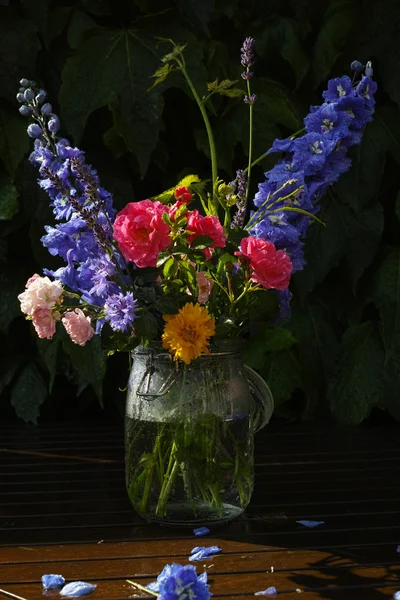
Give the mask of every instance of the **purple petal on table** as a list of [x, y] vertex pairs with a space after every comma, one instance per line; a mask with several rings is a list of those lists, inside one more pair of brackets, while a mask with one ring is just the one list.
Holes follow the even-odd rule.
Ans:
[[395, 592], [394, 597], [393, 595], [394, 600], [400, 600], [400, 591], [396, 591], [398, 592]]
[[202, 527], [194, 529], [193, 528], [193, 532], [196, 537], [200, 537], [208, 534], [209, 532], [210, 534], [210, 529], [206, 527]]
[[158, 581], [153, 581], [155, 582], [151, 582], [145, 586], [145, 587], [151, 591], [156, 592], [154, 593], [159, 593], [160, 586], [160, 582]]
[[322, 521], [304, 520], [298, 520], [296, 522], [306, 527], [311, 528], [318, 527], [316, 526], [322, 525], [326, 522]]
[[265, 590], [256, 592], [254, 595], [258, 595], [271, 596], [271, 597], [277, 595], [277, 591], [275, 587], [274, 586], [270, 586], [272, 587], [269, 587]]
[[41, 577], [43, 587], [46, 589], [53, 589], [62, 587], [65, 583], [65, 579], [62, 575], [56, 574], [46, 574]]
[[60, 593], [61, 596], [72, 597], [81, 597], [87, 595], [91, 593], [96, 589], [97, 585], [85, 582], [79, 581], [74, 581], [76, 582], [71, 582], [64, 586]]
[[221, 552], [221, 548], [217, 546], [212, 546], [208, 547], [195, 547], [192, 551], [191, 557], [190, 555], [189, 557], [189, 561], [198, 561], [220, 553]]
[[198, 576], [198, 580], [202, 582], [203, 583], [207, 584], [208, 578], [207, 572], [205, 571]]

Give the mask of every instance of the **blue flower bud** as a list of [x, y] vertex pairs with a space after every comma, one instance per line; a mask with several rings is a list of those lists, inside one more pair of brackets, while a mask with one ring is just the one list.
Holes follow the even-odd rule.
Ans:
[[47, 95], [46, 91], [42, 89], [41, 89], [36, 96], [36, 101], [39, 103], [43, 102], [46, 99]]
[[356, 60], [355, 60], [351, 63], [350, 67], [352, 71], [358, 72], [362, 70], [363, 70], [364, 66], [360, 61]]
[[41, 113], [45, 115], [50, 115], [52, 111], [52, 107], [50, 103], [45, 103], [41, 108]]
[[365, 71], [365, 75], [368, 77], [372, 77], [373, 75], [372, 62], [370, 61], [368, 61], [366, 65]]
[[18, 102], [23, 103], [25, 102], [25, 98], [23, 93], [19, 92], [16, 96]]
[[34, 143], [35, 148], [44, 147], [45, 147], [45, 143], [41, 140], [40, 139], [36, 139], [35, 138]]
[[26, 117], [30, 115], [31, 114], [31, 110], [28, 106], [24, 105], [22, 105], [19, 109], [20, 114]]
[[24, 95], [26, 101], [28, 101], [33, 100], [34, 96], [34, 93], [32, 89], [30, 88], [29, 88], [25, 90]]
[[33, 138], [37, 138], [41, 136], [43, 132], [41, 128], [38, 124], [34, 123], [35, 124], [30, 124], [27, 129], [27, 134], [28, 132], [29, 137]]
[[60, 123], [59, 118], [55, 115], [53, 115], [49, 121], [48, 123], [48, 127], [49, 131], [53, 132], [57, 132], [60, 128]]
[[20, 81], [20, 85], [25, 88], [30, 84], [30, 81], [25, 78], [22, 78]]

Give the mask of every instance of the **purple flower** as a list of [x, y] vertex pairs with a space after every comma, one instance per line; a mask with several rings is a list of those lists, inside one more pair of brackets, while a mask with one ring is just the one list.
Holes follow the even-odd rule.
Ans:
[[254, 52], [255, 40], [251, 37], [247, 37], [244, 41], [241, 50], [241, 62], [242, 66], [246, 69], [242, 74], [242, 78], [246, 80], [250, 79], [253, 75], [251, 68], [254, 62]]
[[42, 584], [45, 589], [53, 589], [58, 588], [64, 586], [65, 582], [65, 580], [63, 576], [58, 574], [46, 574], [41, 577]]
[[377, 89], [377, 84], [369, 77], [363, 76], [361, 80], [356, 89], [357, 95], [363, 98], [364, 102], [367, 107], [374, 108], [375, 104], [374, 95]]
[[30, 116], [31, 112], [31, 111], [30, 107], [26, 106], [27, 105], [22, 105], [19, 109], [20, 114], [25, 117]]
[[296, 522], [308, 528], [312, 528], [316, 527], [325, 523], [324, 521], [303, 520], [301, 520], [295, 521]]
[[91, 593], [96, 589], [97, 585], [85, 582], [79, 581], [71, 582], [64, 586], [60, 592], [60, 596], [73, 597], [80, 597], [85, 596]]
[[192, 551], [189, 557], [189, 562], [202, 560], [211, 556], [221, 553], [221, 548], [217, 546], [212, 546], [208, 547], [195, 547]]
[[332, 152], [335, 146], [335, 141], [323, 137], [323, 134], [318, 134], [314, 132], [311, 132], [295, 140], [293, 147], [294, 151], [293, 158], [293, 162], [301, 167], [305, 175], [313, 175], [323, 168], [328, 154]]
[[41, 108], [41, 113], [46, 116], [51, 114], [52, 112], [52, 107], [50, 103], [45, 103]]
[[246, 95], [245, 95], [243, 100], [245, 104], [252, 105], [256, 102], [257, 98], [256, 94], [251, 94], [250, 96]]
[[256, 592], [254, 595], [258, 595], [271, 596], [271, 597], [277, 595], [277, 591], [275, 587], [274, 586], [270, 586], [272, 587], [269, 587], [265, 590]]
[[275, 152], [286, 152], [291, 151], [293, 146], [294, 140], [293, 138], [287, 138], [282, 140], [278, 139], [275, 140], [270, 148], [267, 153], [268, 154]]
[[49, 120], [48, 123], [48, 127], [49, 131], [53, 133], [57, 132], [60, 128], [60, 123], [59, 118], [55, 115], [53, 114]]
[[307, 131], [322, 134], [333, 140], [338, 140], [348, 135], [349, 129], [351, 122], [351, 116], [345, 112], [337, 112], [335, 105], [326, 103], [319, 108], [318, 110], [311, 113], [305, 118], [304, 123]]
[[361, 129], [365, 127], [366, 123], [372, 120], [371, 112], [365, 102], [363, 98], [352, 96], [341, 98], [341, 100], [336, 105], [338, 111], [344, 111], [350, 118], [350, 129]]
[[130, 330], [134, 321], [137, 316], [136, 312], [137, 306], [137, 302], [130, 291], [125, 294], [121, 293], [107, 298], [105, 306], [106, 321], [110, 323], [111, 328], [115, 331], [125, 332]]
[[210, 529], [206, 527], [201, 527], [193, 530], [194, 533], [196, 537], [198, 537], [206, 535], [209, 533], [210, 533]]
[[335, 102], [342, 98], [346, 96], [353, 96], [355, 94], [351, 79], [347, 75], [342, 77], [330, 80], [328, 84], [328, 90], [322, 93], [323, 97], [326, 101]]
[[354, 60], [351, 64], [350, 67], [352, 71], [357, 72], [361, 71], [364, 69], [364, 65], [359, 61], [358, 60]]

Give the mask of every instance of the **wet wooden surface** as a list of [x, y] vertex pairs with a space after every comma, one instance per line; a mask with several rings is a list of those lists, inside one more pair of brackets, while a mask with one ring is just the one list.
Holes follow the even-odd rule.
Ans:
[[[185, 565], [193, 547], [197, 545], [220, 545], [222, 554], [195, 564], [200, 572], [206, 567], [214, 597], [251, 599], [256, 591], [275, 586], [282, 600], [305, 599], [369, 600], [391, 598], [400, 587], [400, 554], [397, 550], [400, 540], [400, 427], [395, 425], [343, 429], [301, 425], [274, 425], [268, 427], [256, 437], [256, 487], [251, 504], [245, 516], [199, 540], [188, 530], [164, 528], [148, 524], [136, 517], [128, 501], [124, 486], [123, 427], [100, 425], [89, 427], [79, 424], [57, 425], [0, 427], [0, 587], [27, 600], [44, 599], [40, 576], [46, 573], [60, 573], [68, 580], [86, 580], [99, 586], [89, 598], [113, 600], [145, 596], [127, 584], [125, 579], [132, 579], [144, 585], [155, 578], [166, 563], [177, 562]], [[309, 530], [296, 522], [302, 519], [322, 520], [325, 524]], [[53, 591], [44, 597], [60, 597]]]

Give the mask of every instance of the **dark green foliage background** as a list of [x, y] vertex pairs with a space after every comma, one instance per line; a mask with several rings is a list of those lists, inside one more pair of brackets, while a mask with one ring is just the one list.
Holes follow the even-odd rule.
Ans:
[[[55, 111], [62, 116], [62, 133], [86, 150], [89, 162], [99, 170], [103, 185], [114, 193], [117, 208], [157, 193], [176, 183], [179, 177], [189, 173], [209, 175], [206, 139], [198, 111], [183, 82], [174, 76], [150, 92], [151, 79], [164, 49], [156, 47], [155, 35], [187, 43], [186, 59], [198, 90], [203, 93], [207, 81], [222, 78], [240, 79], [240, 46], [245, 36], [255, 36], [257, 52], [255, 156], [264, 153], [276, 136], [285, 136], [299, 129], [310, 104], [316, 104], [328, 78], [348, 73], [351, 60], [373, 61], [378, 86], [376, 119], [368, 128], [361, 146], [353, 150], [353, 168], [323, 200], [320, 215], [327, 228], [312, 224], [306, 244], [307, 268], [293, 279], [293, 318], [285, 327], [251, 338], [246, 361], [268, 380], [275, 398], [277, 415], [293, 420], [332, 416], [340, 422], [358, 424], [368, 417], [374, 406], [400, 420], [400, 204], [398, 200], [400, 152], [400, 88], [397, 70], [400, 58], [397, 24], [400, 18], [400, 3], [354, 0], [132, 0], [23, 0], [1, 3], [0, 14], [0, 416], [15, 414], [34, 423], [39, 418], [72, 417], [97, 411], [97, 396], [104, 399], [106, 414], [121, 412], [125, 395], [117, 390], [125, 386], [128, 373], [126, 356], [112, 356], [107, 362], [96, 339], [84, 348], [75, 346], [59, 333], [51, 342], [39, 340], [21, 315], [16, 297], [32, 273], [60, 265], [39, 243], [45, 225], [53, 222], [47, 199], [36, 184], [36, 173], [27, 160], [30, 142], [26, 134], [26, 122], [18, 113], [15, 95], [20, 77], [33, 78], [47, 89]], [[221, 99], [214, 104], [213, 124], [220, 157], [221, 175], [229, 180], [236, 169], [245, 165], [248, 134], [246, 107], [238, 100]], [[253, 182], [262, 180], [263, 168], [255, 168]], [[273, 164], [263, 161], [264, 170]]]

